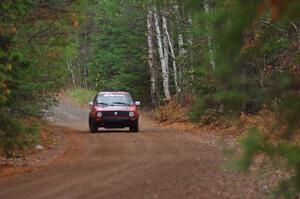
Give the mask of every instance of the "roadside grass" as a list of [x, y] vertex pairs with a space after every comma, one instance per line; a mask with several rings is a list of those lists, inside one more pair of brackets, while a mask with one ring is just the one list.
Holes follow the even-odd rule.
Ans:
[[92, 101], [95, 96], [96, 92], [97, 91], [92, 90], [82, 89], [71, 89], [67, 91], [67, 95], [71, 97], [73, 100], [81, 105], [87, 105], [89, 101]]

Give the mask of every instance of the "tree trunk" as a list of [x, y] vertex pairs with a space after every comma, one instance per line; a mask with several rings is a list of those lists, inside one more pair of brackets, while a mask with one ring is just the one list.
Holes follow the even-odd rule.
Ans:
[[[191, 61], [191, 67], [193, 67], [193, 36], [190, 30], [189, 32], [188, 39], [188, 43], [189, 47], [191, 50], [190, 54], [191, 58], [190, 57]], [[188, 19], [188, 23], [190, 28], [192, 28], [193, 23], [192, 20], [191, 16], [189, 14]]]
[[[193, 41], [193, 36], [190, 30], [189, 32], [188, 39], [188, 43], [190, 51], [189, 53], [190, 55], [190, 68], [192, 72], [191, 75], [191, 79], [193, 83], [195, 80], [194, 71], [195, 73], [194, 68], [194, 55], [193, 44], [194, 46]], [[193, 24], [191, 16], [189, 14], [188, 19], [188, 23], [190, 27], [191, 29]], [[195, 90], [193, 86], [192, 89], [191, 88], [193, 95], [195, 92]]]
[[68, 68], [69, 69], [72, 80], [72, 86], [75, 87], [76, 86], [74, 69], [72, 68], [72, 64], [68, 62], [66, 63]]
[[166, 34], [167, 26], [167, 20], [165, 16], [163, 14], [162, 18], [162, 22], [163, 30], [162, 28], [163, 34], [163, 50], [166, 67], [168, 77], [169, 75], [169, 52], [168, 39]]
[[163, 87], [165, 96], [168, 101], [169, 99], [170, 101], [171, 97], [169, 89], [169, 79], [167, 66], [165, 62], [165, 58], [164, 55], [162, 39], [159, 23], [159, 17], [158, 17], [156, 8], [154, 6], [154, 17], [156, 33], [158, 46], [159, 56], [161, 65], [163, 81]]
[[180, 27], [180, 22], [181, 18], [179, 10], [179, 6], [177, 5], [172, 6], [174, 7], [175, 12], [176, 22], [178, 29], [178, 38], [179, 54], [181, 56], [185, 56], [183, 55], [187, 52], [186, 51], [183, 46], [184, 45], [183, 36], [179, 27]]
[[183, 57], [185, 55], [186, 51], [183, 46], [184, 46], [183, 37], [184, 36], [180, 33], [178, 34], [178, 38], [179, 52], [180, 56]]
[[175, 12], [176, 22], [178, 30], [178, 39], [179, 55], [179, 59], [181, 64], [179, 64], [178, 71], [178, 82], [177, 80], [179, 87], [178, 85], [180, 91], [180, 87], [182, 87], [182, 76], [183, 64], [182, 64], [186, 54], [186, 49], [185, 51], [184, 45], [183, 34], [181, 33], [180, 26], [180, 22], [181, 18], [179, 8], [179, 6], [175, 4], [173, 7], [174, 7]]
[[[166, 37], [168, 42], [168, 46], [169, 46], [172, 58], [173, 68], [174, 77], [174, 81], [176, 92], [177, 93], [181, 92], [180, 91], [178, 84], [177, 76], [177, 72], [176, 57], [174, 51], [174, 49], [172, 41], [170, 35], [168, 31], [167, 26], [164, 29], [164, 33]], [[163, 22], [164, 20], [167, 21], [166, 20], [164, 16], [163, 18]], [[165, 21], [165, 23], [166, 25], [167, 23]]]
[[85, 52], [84, 61], [83, 68], [84, 88], [87, 89], [88, 89], [88, 83], [87, 79], [88, 75], [87, 60], [88, 47], [87, 44], [87, 24], [85, 24], [84, 33], [84, 46], [85, 44], [84, 48]]
[[154, 65], [154, 48], [152, 36], [154, 35], [153, 32], [153, 11], [151, 10], [149, 10], [147, 15], [147, 19], [148, 41], [148, 60], [150, 75], [151, 93], [151, 101], [153, 106], [156, 107], [157, 107], [158, 103], [157, 104], [156, 93], [156, 71]]
[[[211, 37], [210, 33], [208, 33], [208, 41], [209, 55], [210, 63], [212, 67], [213, 71], [215, 68], [215, 63], [213, 51], [212, 46], [212, 35]], [[208, 0], [204, 0], [203, 2], [204, 8], [206, 13], [209, 14], [210, 10], [210, 8]], [[206, 26], [208, 31], [210, 30], [210, 26], [207, 22]]]

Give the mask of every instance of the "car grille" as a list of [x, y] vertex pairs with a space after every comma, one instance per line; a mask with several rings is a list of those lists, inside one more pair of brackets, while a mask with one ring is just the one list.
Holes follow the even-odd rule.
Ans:
[[103, 111], [102, 113], [103, 117], [112, 116], [129, 116], [129, 112], [127, 111]]

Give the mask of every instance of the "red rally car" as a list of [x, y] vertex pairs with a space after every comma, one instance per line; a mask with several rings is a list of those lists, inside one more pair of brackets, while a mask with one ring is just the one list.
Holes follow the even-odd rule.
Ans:
[[94, 101], [89, 103], [91, 107], [91, 110], [89, 114], [89, 128], [91, 133], [97, 132], [99, 127], [110, 128], [122, 128], [129, 127], [131, 132], [139, 132], [139, 114], [137, 110], [137, 106], [141, 105], [139, 101], [134, 102], [131, 96], [128, 92], [99, 92], [94, 99]]

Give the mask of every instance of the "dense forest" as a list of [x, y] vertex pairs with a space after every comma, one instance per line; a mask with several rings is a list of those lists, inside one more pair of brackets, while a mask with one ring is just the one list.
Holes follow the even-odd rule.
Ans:
[[300, 148], [299, 144], [300, 104], [300, 2], [296, 0], [184, 0], [148, 1], [118, 0], [1, 0], [0, 6], [0, 146], [7, 155], [12, 155], [13, 150], [35, 142], [38, 132], [38, 119], [44, 111], [55, 103], [55, 98], [63, 88], [82, 88], [96, 90], [126, 90], [149, 107], [156, 108], [174, 102], [189, 109], [187, 114], [189, 121], [211, 123], [225, 116], [232, 118], [239, 118], [241, 114], [251, 115], [267, 109], [276, 115], [276, 121], [267, 132], [255, 126], [249, 129], [248, 137], [242, 140], [243, 156], [237, 161], [240, 168], [248, 168], [253, 157], [260, 153], [267, 155], [271, 160], [284, 162], [284, 166], [294, 171], [292, 176], [279, 184], [278, 193], [286, 197], [293, 197], [295, 193], [300, 191]]

